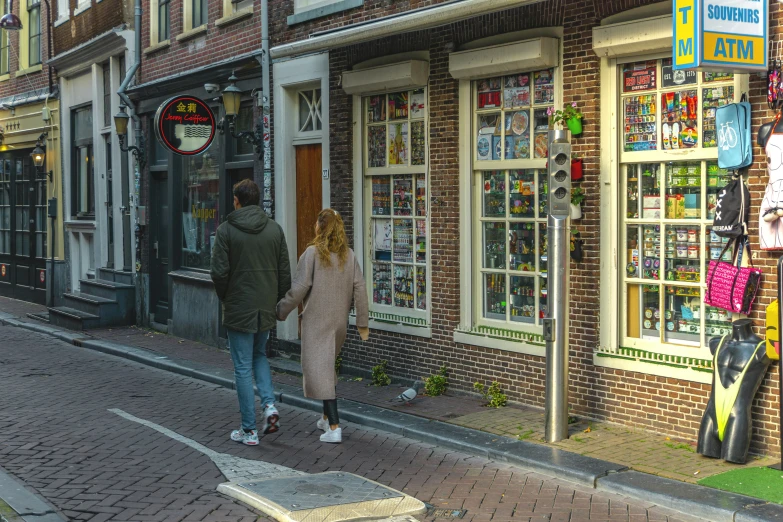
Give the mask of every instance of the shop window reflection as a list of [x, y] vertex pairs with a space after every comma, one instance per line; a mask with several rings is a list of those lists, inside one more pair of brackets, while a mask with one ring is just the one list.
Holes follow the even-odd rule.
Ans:
[[205, 270], [209, 270], [211, 265], [211, 255], [217, 229], [220, 222], [220, 194], [219, 141], [215, 140], [211, 148], [201, 155], [183, 158], [183, 203], [182, 224], [183, 228], [182, 265], [189, 268]]

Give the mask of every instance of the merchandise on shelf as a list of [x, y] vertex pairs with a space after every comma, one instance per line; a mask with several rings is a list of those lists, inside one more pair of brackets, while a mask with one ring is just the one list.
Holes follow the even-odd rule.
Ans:
[[702, 89], [703, 124], [702, 139], [702, 146], [706, 148], [717, 146], [717, 135], [715, 121], [717, 108], [733, 102], [734, 98], [734, 88], [731, 84], [724, 86], [713, 86]]
[[389, 177], [372, 177], [372, 216], [386, 216], [390, 215], [390, 194]]
[[373, 263], [373, 302], [378, 304], [389, 305], [393, 304], [392, 303], [391, 264]]
[[413, 262], [413, 232], [412, 221], [408, 219], [394, 219], [393, 242], [394, 262]]
[[506, 310], [506, 277], [502, 274], [485, 274], [486, 294], [485, 315], [490, 318], [505, 320]]
[[422, 267], [416, 267], [416, 308], [422, 310], [426, 310], [427, 292], [426, 269]]
[[624, 101], [624, 148], [625, 152], [634, 151], [657, 150], [656, 111], [655, 94], [626, 97]]
[[413, 267], [409, 266], [402, 266], [396, 265], [394, 268], [394, 302], [395, 306], [407, 308], [413, 308], [414, 292]]
[[413, 204], [412, 181], [410, 177], [403, 178], [394, 178], [394, 198], [393, 196], [394, 212], [395, 216], [411, 216], [413, 213]]
[[699, 141], [698, 134], [698, 98], [696, 89], [683, 91], [665, 92], [661, 94], [661, 119], [662, 147], [665, 151], [695, 147]]

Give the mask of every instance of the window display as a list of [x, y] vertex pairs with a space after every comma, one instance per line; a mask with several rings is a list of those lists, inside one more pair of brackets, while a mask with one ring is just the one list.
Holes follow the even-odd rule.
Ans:
[[477, 160], [487, 161], [498, 160], [513, 160], [537, 158], [547, 158], [547, 132], [549, 127], [546, 109], [554, 104], [555, 92], [554, 69], [548, 69], [531, 73], [523, 73], [475, 81], [476, 97], [476, 106], [478, 111], [475, 148]]
[[626, 195], [625, 212], [628, 224], [624, 229], [626, 247], [625, 274], [627, 301], [626, 335], [630, 338], [694, 346], [700, 346], [708, 338], [730, 330], [731, 321], [727, 314], [703, 304], [704, 274], [710, 259], [718, 259], [727, 240], [716, 235], [711, 230], [717, 192], [729, 180], [729, 173], [712, 162], [673, 162], [662, 164], [628, 164], [624, 166]]
[[483, 201], [482, 224], [483, 258], [481, 266], [485, 273], [483, 278], [484, 306], [482, 318], [538, 325], [546, 310], [546, 280], [547, 260], [546, 221], [546, 173], [542, 170], [483, 171]]
[[428, 219], [427, 138], [427, 101], [425, 88], [366, 97], [362, 101], [365, 113], [366, 179], [367, 226], [371, 240], [369, 255], [372, 268], [372, 304], [423, 312], [427, 310]]
[[209, 150], [205, 154], [183, 158], [183, 214], [182, 265], [191, 268], [209, 270], [211, 265], [211, 254], [217, 228], [220, 222], [220, 167], [218, 159], [220, 152], [220, 140], [215, 140]]

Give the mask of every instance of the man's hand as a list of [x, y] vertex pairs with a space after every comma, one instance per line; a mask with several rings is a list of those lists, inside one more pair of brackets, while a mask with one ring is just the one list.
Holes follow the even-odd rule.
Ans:
[[358, 330], [361, 338], [363, 341], [367, 341], [369, 339], [370, 331], [368, 327], [357, 327]]

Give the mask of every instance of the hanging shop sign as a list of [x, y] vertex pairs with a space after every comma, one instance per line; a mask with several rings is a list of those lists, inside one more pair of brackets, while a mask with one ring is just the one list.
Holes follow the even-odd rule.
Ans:
[[767, 0], [673, 0], [673, 68], [677, 70], [700, 67], [737, 72], [763, 71], [767, 70], [767, 50], [769, 15]]
[[216, 125], [214, 114], [209, 106], [200, 99], [192, 96], [176, 96], [164, 102], [159, 108], [155, 116], [155, 129], [158, 140], [168, 149], [176, 154], [187, 156], [201, 154], [209, 148], [215, 135]]

